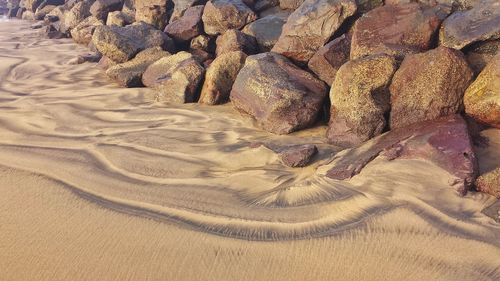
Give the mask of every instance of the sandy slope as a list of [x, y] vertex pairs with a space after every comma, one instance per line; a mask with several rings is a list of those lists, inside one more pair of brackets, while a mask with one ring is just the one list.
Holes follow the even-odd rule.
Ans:
[[[447, 186], [450, 176], [437, 167], [423, 161], [396, 160], [390, 163], [378, 158], [349, 182], [327, 180], [321, 167], [335, 150], [323, 144], [324, 128], [320, 127], [288, 136], [273, 136], [254, 128], [250, 122], [239, 117], [229, 106], [167, 105], [150, 103], [151, 92], [146, 89], [122, 89], [111, 84], [97, 68], [90, 64], [71, 66], [65, 63], [82, 49], [68, 40], [42, 40], [22, 22], [0, 22], [0, 280], [496, 280], [500, 279], [500, 226], [479, 212], [495, 200], [487, 195], [472, 193], [461, 199]], [[302, 169], [290, 169], [281, 165], [272, 151], [263, 147], [252, 148], [257, 141], [277, 145], [293, 143], [318, 143], [322, 152], [313, 166]], [[482, 167], [485, 171], [498, 164], [500, 136], [496, 129], [485, 132], [491, 139], [491, 146], [480, 151]]]

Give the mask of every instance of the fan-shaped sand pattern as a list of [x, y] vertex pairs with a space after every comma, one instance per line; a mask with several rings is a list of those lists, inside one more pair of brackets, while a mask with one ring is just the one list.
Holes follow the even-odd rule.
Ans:
[[[0, 226], [0, 275], [10, 280], [182, 280], [496, 280], [500, 278], [500, 226], [479, 211], [494, 200], [484, 194], [473, 194], [461, 199], [447, 185], [450, 176], [437, 167], [422, 161], [397, 160], [390, 163], [378, 158], [350, 181], [334, 181], [323, 176], [334, 148], [323, 144], [324, 127], [320, 127], [287, 136], [275, 136], [258, 130], [248, 121], [239, 117], [230, 106], [170, 105], [151, 103], [153, 95], [148, 89], [121, 89], [108, 81], [100, 70], [90, 64], [74, 66], [65, 63], [82, 49], [69, 41], [41, 39], [24, 22], [0, 22], [0, 211], [0, 218], [5, 219]], [[321, 150], [313, 165], [302, 169], [291, 169], [282, 165], [271, 148], [296, 143], [317, 143]], [[500, 148], [498, 131], [490, 131], [494, 146]]]

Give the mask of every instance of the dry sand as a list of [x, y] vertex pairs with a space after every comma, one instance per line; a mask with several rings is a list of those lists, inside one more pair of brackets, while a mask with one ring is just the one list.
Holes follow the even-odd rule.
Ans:
[[[473, 193], [462, 199], [447, 185], [451, 176], [439, 168], [423, 161], [375, 159], [357, 176], [346, 182], [331, 181], [323, 176], [328, 158], [335, 150], [322, 144], [325, 127], [320, 127], [288, 136], [274, 136], [254, 128], [250, 121], [241, 118], [229, 106], [169, 105], [150, 103], [152, 93], [147, 89], [122, 89], [109, 82], [94, 64], [68, 65], [68, 61], [84, 49], [67, 40], [40, 39], [25, 21], [0, 22], [0, 280], [218, 280], [500, 280], [500, 225], [479, 212], [496, 200], [488, 195]], [[280, 164], [274, 152], [262, 147], [250, 148], [255, 141], [277, 145], [295, 143], [318, 143], [322, 152], [311, 167], [292, 170]], [[491, 146], [480, 151], [482, 169], [487, 170], [499, 163], [500, 135], [498, 130], [488, 130]]]

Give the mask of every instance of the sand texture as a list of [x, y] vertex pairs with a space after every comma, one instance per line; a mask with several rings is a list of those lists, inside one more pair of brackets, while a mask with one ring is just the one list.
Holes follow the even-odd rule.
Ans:
[[[451, 175], [424, 161], [375, 159], [358, 175], [347, 181], [334, 181], [323, 176], [336, 149], [324, 143], [325, 125], [286, 136], [277, 136], [259, 130], [228, 105], [212, 107], [194, 104], [170, 105], [151, 102], [154, 95], [149, 89], [123, 89], [109, 81], [95, 64], [68, 65], [67, 62], [85, 49], [66, 39], [57, 40], [41, 39], [24, 21], [0, 22], [0, 281], [115, 280], [180, 280], [476, 280], [500, 280], [500, 225], [480, 211], [496, 201], [492, 196], [472, 192], [462, 198], [448, 185]], [[255, 143], [265, 143], [268, 147], [307, 143], [317, 144], [320, 151], [310, 167], [294, 169], [281, 164], [275, 152]], [[500, 134], [495, 129], [484, 132], [490, 139], [490, 146], [480, 151], [482, 169], [487, 170], [499, 164]]]

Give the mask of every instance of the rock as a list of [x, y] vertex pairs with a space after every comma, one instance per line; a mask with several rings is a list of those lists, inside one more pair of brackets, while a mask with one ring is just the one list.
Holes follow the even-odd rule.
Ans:
[[159, 47], [153, 47], [145, 50], [139, 53], [131, 60], [124, 63], [112, 66], [107, 69], [106, 74], [112, 79], [116, 81], [120, 85], [124, 87], [139, 87], [143, 86], [142, 81], [142, 76], [148, 66], [155, 62], [164, 57], [170, 56], [170, 53], [163, 50]]
[[306, 0], [280, 0], [279, 3], [280, 8], [286, 10], [295, 10], [299, 8], [304, 2]]
[[154, 47], [161, 47], [166, 50], [169, 51], [173, 50], [173, 44], [171, 39], [166, 34], [143, 22], [139, 22], [125, 27], [113, 26], [99, 26], [96, 28], [92, 38], [93, 43], [100, 52], [105, 56], [119, 63], [122, 63], [127, 61], [134, 57], [137, 53], [143, 50]]
[[35, 20], [35, 14], [33, 12], [26, 10], [28, 11], [25, 11], [22, 15], [22, 20], [28, 20], [32, 21]]
[[51, 5], [47, 5], [42, 8], [38, 8], [35, 13], [34, 18], [35, 16], [35, 20], [43, 20], [45, 16], [51, 12], [56, 6]]
[[189, 8], [193, 6], [205, 4], [203, 3], [207, 1], [199, 0], [173, 0], [174, 6], [174, 8], [170, 19], [170, 23], [171, 23], [177, 20], [182, 17], [185, 11]]
[[59, 21], [59, 18], [56, 16], [49, 14], [44, 17], [44, 22], [49, 23], [51, 23]]
[[86, 62], [90, 62], [95, 63], [100, 61], [102, 57], [103, 56], [99, 53], [86, 53], [82, 54], [79, 54], [76, 58], [72, 59], [67, 63], [70, 64], [74, 65], [78, 64], [82, 64]]
[[222, 34], [231, 29], [239, 29], [243, 27], [247, 24], [257, 19], [257, 15], [246, 5], [240, 0], [210, 0], [205, 6], [202, 18], [204, 25], [205, 33], [209, 35], [217, 35]]
[[260, 12], [261, 11], [274, 7], [278, 6], [280, 1], [278, 0], [259, 0], [255, 3], [254, 7], [254, 11]]
[[318, 50], [309, 61], [308, 64], [309, 69], [315, 73], [319, 78], [331, 86], [333, 83], [336, 74], [339, 68], [349, 60], [350, 54], [350, 48], [351, 42], [350, 37], [345, 35], [345, 34], [333, 40]]
[[279, 53], [299, 63], [307, 63], [312, 56], [323, 46], [346, 19], [354, 14], [356, 10], [356, 5], [354, 0], [306, 0], [302, 5], [289, 16], [287, 21], [283, 28], [281, 35], [271, 51]]
[[338, 71], [330, 92], [331, 108], [331, 114], [327, 136], [329, 142], [338, 146], [345, 147], [350, 147], [358, 145], [376, 136], [381, 134], [386, 126], [385, 114], [390, 110], [390, 95], [388, 89], [393, 75], [397, 68], [397, 64], [393, 56], [383, 54], [378, 54], [350, 61], [343, 65]]
[[64, 19], [64, 15], [65, 11], [66, 11], [64, 6], [58, 6], [52, 10], [46, 15], [44, 19], [46, 22], [50, 22], [63, 21]]
[[25, 8], [29, 11], [32, 12], [36, 12], [36, 10], [40, 7], [46, 6], [49, 5], [53, 6], [57, 6], [65, 4], [65, 0], [26, 0], [21, 2], [21, 6]]
[[193, 58], [201, 64], [203, 64], [205, 61], [210, 60], [214, 58], [213, 55], [203, 50], [199, 49], [194, 49], [189, 51], [193, 56]]
[[93, 0], [84, 0], [75, 4], [70, 10], [65, 12], [61, 21], [60, 31], [63, 33], [69, 33], [74, 28], [81, 22], [91, 15], [90, 12], [90, 8], [93, 3]]
[[500, 223], [500, 200], [497, 200], [497, 201], [488, 207], [482, 210], [482, 213], [489, 217], [493, 219], [498, 223]]
[[191, 40], [190, 45], [190, 49], [198, 49], [208, 51], [210, 48], [210, 37], [206, 35], [198, 35]]
[[[357, 13], [360, 14], [364, 14], [376, 8], [384, 5], [384, 0], [356, 0], [357, 7]], [[410, 3], [410, 2], [411, 1], [407, 2]]]
[[230, 96], [231, 102], [236, 109], [253, 117], [264, 130], [277, 134], [287, 134], [311, 126], [315, 121], [323, 105], [327, 92], [326, 85], [311, 74], [297, 67], [284, 56], [273, 53], [264, 53], [248, 57], [244, 66], [240, 71], [233, 86]]
[[258, 53], [257, 44], [256, 39], [253, 37], [243, 33], [238, 30], [234, 29], [228, 31], [222, 35], [217, 37], [216, 42], [216, 55], [218, 56], [224, 53], [236, 51], [241, 51], [249, 55]]
[[452, 174], [458, 179], [449, 183], [463, 196], [472, 186], [477, 175], [478, 168], [476, 158], [468, 132], [466, 123], [460, 115], [451, 115], [437, 119], [422, 122], [409, 126], [392, 130], [372, 140], [357, 147], [336, 155], [329, 166], [327, 177], [339, 180], [348, 179], [360, 173], [365, 166], [380, 154], [390, 160], [398, 158], [405, 159], [421, 159], [431, 162]]
[[166, 26], [165, 31], [172, 38], [177, 41], [184, 42], [188, 41], [197, 36], [202, 34], [202, 24], [201, 19], [203, 12], [204, 8], [203, 4], [198, 6], [190, 7], [184, 13], [182, 17]]
[[466, 11], [458, 11], [449, 16], [443, 23], [440, 32], [440, 44], [450, 48], [461, 49], [474, 42], [500, 38], [500, 2], [496, 0], [482, 0], [471, 9]]
[[500, 40], [489, 40], [491, 41], [486, 41], [474, 43], [468, 47], [466, 53], [466, 57], [470, 67], [471, 67], [476, 75], [480, 73], [484, 68], [495, 56], [495, 55], [499, 53], [500, 47]]
[[500, 129], [500, 54], [497, 54], [489, 63], [479, 75], [477, 78], [467, 89], [464, 96], [465, 113], [476, 120], [484, 124]]
[[107, 57], [103, 56], [102, 57], [98, 63], [98, 67], [105, 71], [111, 67], [115, 65], [117, 65], [117, 63]]
[[240, 51], [225, 53], [219, 56], [212, 62], [207, 70], [204, 83], [201, 92], [199, 103], [211, 105], [221, 104], [228, 101], [233, 84], [239, 72], [245, 63], [247, 55]]
[[312, 158], [316, 155], [318, 151], [316, 145], [307, 144], [305, 145], [299, 145], [290, 147], [286, 149], [279, 154], [279, 157], [283, 164], [289, 167], [305, 167], [311, 162]]
[[106, 25], [114, 25], [123, 27], [130, 24], [135, 20], [128, 15], [128, 14], [121, 11], [113, 11], [115, 12], [110, 12], [107, 17]]
[[79, 23], [76, 27], [71, 30], [71, 36], [75, 42], [81, 44], [88, 45], [92, 39], [92, 36], [97, 26], [104, 25], [103, 21], [93, 16], [91, 16]]
[[494, 170], [479, 176], [475, 182], [476, 189], [481, 192], [486, 193], [487, 193], [494, 196], [498, 199], [500, 199], [500, 167]]
[[408, 55], [404, 60], [398, 70], [395, 74], [390, 88], [391, 96], [391, 104], [390, 127], [395, 128], [406, 126], [416, 122], [435, 119], [439, 117], [457, 113], [463, 108], [462, 100], [466, 89], [472, 81], [473, 73], [461, 52], [444, 47], [440, 47], [423, 53]]
[[135, 22], [135, 17], [136, 11], [135, 4], [135, 0], [124, 0], [124, 2], [123, 7], [121, 11], [125, 14], [130, 18], [132, 19], [132, 22]]
[[248, 35], [255, 37], [257, 43], [259, 47], [261, 52], [269, 52], [273, 47], [277, 41], [281, 34], [282, 28], [286, 21], [287, 18], [271, 15], [259, 19], [245, 26], [242, 32]]
[[168, 20], [168, 9], [167, 5], [171, 1], [159, 0], [135, 0], [135, 6], [136, 10], [135, 19], [137, 22], [142, 21], [146, 23], [154, 26], [158, 29], [163, 30], [165, 27]]
[[195, 102], [197, 98], [197, 90], [203, 78], [204, 73], [204, 69], [193, 57], [190, 53], [182, 51], [177, 54], [165, 57], [150, 65], [146, 70], [143, 75], [142, 81], [145, 86], [155, 89], [157, 91], [156, 100], [163, 102], [165, 101], [179, 103]]
[[53, 24], [49, 24], [40, 29], [40, 34], [45, 37], [51, 39], [58, 39], [63, 38], [66, 36], [57, 29]]
[[436, 32], [441, 22], [441, 20], [435, 10], [421, 7], [418, 3], [409, 3], [411, 4], [393, 5], [388, 5], [376, 8], [363, 15], [356, 23], [353, 30], [353, 34], [351, 46], [351, 59], [354, 59], [373, 54], [385, 53], [396, 56], [400, 61], [407, 54], [422, 52], [433, 47], [433, 36]]
[[38, 22], [37, 22], [31, 25], [30, 28], [33, 29], [38, 29], [43, 28], [44, 24], [44, 22], [40, 22], [42, 21]]
[[90, 9], [90, 13], [95, 17], [100, 20], [106, 21], [108, 14], [108, 13], [121, 10], [123, 6], [123, 1], [121, 0], [96, 0], [93, 4]]

